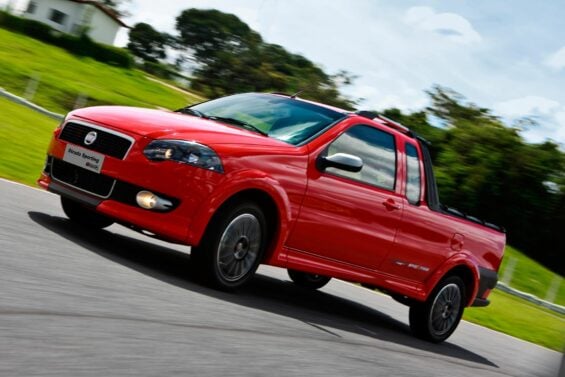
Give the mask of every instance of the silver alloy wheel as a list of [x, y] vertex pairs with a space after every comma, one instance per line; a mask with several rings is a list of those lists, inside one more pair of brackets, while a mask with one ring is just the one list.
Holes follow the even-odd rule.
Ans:
[[437, 294], [431, 307], [431, 314], [429, 317], [429, 327], [438, 337], [448, 333], [457, 322], [461, 305], [462, 297], [460, 287], [456, 284], [452, 283], [443, 287]]
[[220, 240], [217, 251], [217, 264], [218, 270], [222, 277], [227, 281], [233, 282], [239, 280], [252, 270], [259, 255], [261, 244], [261, 226], [259, 221], [253, 214], [245, 213], [238, 216], [231, 221], [225, 229]]

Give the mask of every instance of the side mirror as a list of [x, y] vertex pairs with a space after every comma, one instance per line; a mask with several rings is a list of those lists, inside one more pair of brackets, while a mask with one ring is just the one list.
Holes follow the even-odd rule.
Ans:
[[317, 161], [317, 165], [320, 171], [324, 171], [326, 168], [331, 167], [351, 172], [358, 172], [362, 169], [363, 165], [362, 159], [356, 156], [344, 153], [337, 153], [330, 156], [320, 156]]

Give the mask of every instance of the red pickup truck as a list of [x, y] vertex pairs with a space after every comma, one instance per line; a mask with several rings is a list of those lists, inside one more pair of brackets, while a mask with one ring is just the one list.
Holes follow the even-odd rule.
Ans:
[[286, 95], [249, 93], [230, 96], [187, 107], [174, 112], [124, 107], [95, 107], [72, 111], [54, 132], [44, 169], [38, 182], [44, 188], [61, 196], [63, 210], [72, 221], [92, 229], [103, 228], [115, 222], [158, 238], [191, 246], [191, 266], [211, 284], [220, 289], [234, 289], [250, 281], [260, 263], [286, 268], [295, 284], [312, 289], [321, 288], [333, 277], [380, 289], [409, 306], [410, 326], [417, 336], [435, 342], [444, 341], [455, 329], [467, 305], [485, 306], [490, 291], [495, 285], [505, 243], [505, 232], [499, 227], [440, 205], [426, 142], [398, 123], [369, 112], [351, 112]]

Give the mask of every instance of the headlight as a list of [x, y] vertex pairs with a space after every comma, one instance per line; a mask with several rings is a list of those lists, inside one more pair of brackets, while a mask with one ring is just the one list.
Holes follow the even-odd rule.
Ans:
[[204, 145], [194, 142], [175, 140], [157, 140], [149, 143], [145, 149], [144, 154], [149, 160], [158, 161], [170, 160], [188, 164], [216, 172], [223, 173], [223, 167], [220, 159], [216, 153], [210, 148]]

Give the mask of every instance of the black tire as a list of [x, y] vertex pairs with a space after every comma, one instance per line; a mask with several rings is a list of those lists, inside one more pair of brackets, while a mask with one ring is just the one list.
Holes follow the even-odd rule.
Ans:
[[313, 289], [317, 289], [321, 288], [327, 284], [332, 278], [326, 276], [307, 273], [290, 269], [288, 269], [288, 274], [292, 281], [297, 285], [304, 288]]
[[455, 330], [459, 323], [463, 313], [466, 301], [466, 295], [464, 282], [457, 276], [451, 276], [444, 279], [438, 284], [425, 302], [421, 303], [415, 303], [410, 307], [409, 314], [410, 327], [413, 333], [418, 337], [425, 340], [436, 343], [444, 342]]
[[62, 208], [66, 216], [76, 224], [85, 227], [97, 229], [102, 229], [113, 224], [113, 220], [101, 214], [97, 213], [93, 210], [77, 202], [65, 197], [61, 197], [61, 202]]
[[269, 235], [265, 215], [259, 206], [252, 202], [243, 202], [219, 210], [210, 223], [199, 246], [192, 248], [191, 255], [192, 270], [196, 275], [215, 288], [226, 291], [231, 291], [246, 285], [254, 275], [263, 257]]

